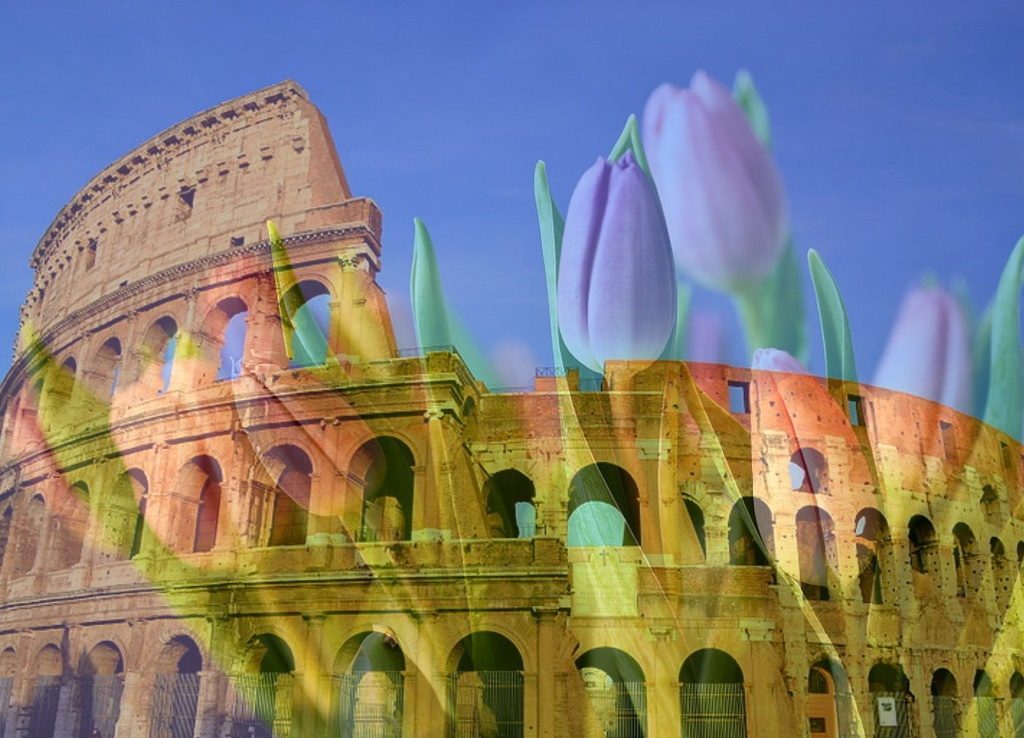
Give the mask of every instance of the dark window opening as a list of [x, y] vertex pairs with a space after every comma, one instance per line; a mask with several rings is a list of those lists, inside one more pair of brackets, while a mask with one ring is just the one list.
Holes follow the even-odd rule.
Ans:
[[852, 426], [862, 426], [866, 425], [865, 420], [863, 402], [863, 398], [855, 395], [848, 395], [848, 412], [850, 420]]

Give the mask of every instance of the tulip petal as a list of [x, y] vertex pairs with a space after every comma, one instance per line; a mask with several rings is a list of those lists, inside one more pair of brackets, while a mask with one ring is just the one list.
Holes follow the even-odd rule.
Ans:
[[807, 369], [801, 362], [786, 351], [772, 348], [760, 348], [755, 351], [752, 360], [752, 370], [780, 372], [799, 374], [808, 374]]

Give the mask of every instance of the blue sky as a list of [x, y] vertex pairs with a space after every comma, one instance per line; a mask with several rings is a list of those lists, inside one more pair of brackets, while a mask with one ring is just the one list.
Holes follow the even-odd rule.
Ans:
[[[776, 3], [759, 8], [721, 2], [711, 7], [600, 3], [475, 4], [221, 3], [160, 5], [133, 3], [8, 4], [0, 64], [5, 71], [2, 117], [6, 176], [0, 181], [0, 230], [9, 264], [0, 277], [0, 347], [12, 345], [20, 302], [30, 286], [29, 255], [56, 211], [98, 170], [154, 133], [202, 109], [287, 77], [299, 81], [328, 118], [353, 192], [375, 198], [385, 214], [383, 285], [391, 295], [407, 295], [413, 216], [423, 217], [432, 233], [450, 300], [484, 346], [527, 363], [550, 364], [542, 265], [533, 204], [532, 173], [536, 159], [546, 159], [555, 195], [564, 211], [576, 178], [611, 146], [628, 114], [640, 112], [651, 89], [667, 80], [684, 86], [698, 67], [729, 84], [738, 68], [750, 69], [771, 111], [776, 156], [786, 182], [798, 249], [817, 248], [836, 274], [849, 307], [862, 375], [870, 379], [904, 290], [927, 273], [964, 281], [976, 303], [987, 302], [1011, 247], [1024, 232], [1024, 10], [1020, 3], [976, 5], [859, 3], [829, 8]], [[728, 302], [703, 294], [698, 304], [733, 321]], [[815, 367], [821, 367], [817, 322], [809, 317]]]

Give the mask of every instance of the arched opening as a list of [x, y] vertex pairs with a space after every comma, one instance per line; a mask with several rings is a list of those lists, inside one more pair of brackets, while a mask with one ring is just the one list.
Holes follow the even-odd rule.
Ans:
[[868, 676], [868, 684], [872, 699], [875, 724], [874, 738], [898, 738], [905, 735], [910, 735], [912, 720], [911, 704], [914, 698], [909, 689], [909, 681], [900, 666], [884, 663], [876, 663], [870, 670]]
[[114, 736], [120, 713], [120, 707], [124, 684], [124, 664], [122, 656], [117, 646], [106, 640], [95, 646], [81, 661], [76, 681], [79, 716], [79, 738], [91, 738], [97, 730], [101, 736]]
[[974, 681], [974, 696], [976, 711], [978, 734], [979, 738], [999, 738], [998, 718], [995, 701], [995, 696], [992, 683], [986, 671], [977, 669]]
[[327, 288], [318, 281], [308, 280], [299, 283], [290, 288], [281, 299], [281, 314], [285, 321], [286, 342], [289, 348], [290, 366], [294, 368], [323, 365], [326, 361], [329, 353], [328, 340], [330, 335], [331, 313], [331, 299]]
[[201, 652], [193, 640], [186, 636], [178, 636], [167, 641], [156, 660], [156, 671], [150, 716], [150, 738], [192, 738], [195, 732], [200, 679], [203, 663]]
[[733, 505], [729, 519], [729, 538], [730, 564], [749, 566], [768, 566], [774, 549], [772, 515], [767, 505], [761, 500], [751, 497], [742, 497]]
[[6, 719], [11, 703], [15, 678], [20, 666], [16, 651], [10, 647], [6, 647], [0, 654], [0, 735], [2, 735], [6, 725]]
[[887, 521], [878, 509], [866, 508], [858, 513], [855, 520], [856, 551], [858, 566], [858, 579], [863, 603], [884, 604], [883, 588], [886, 581], [891, 543], [891, 537]]
[[940, 668], [934, 672], [930, 689], [932, 704], [933, 721], [936, 738], [960, 738], [960, 710], [955, 677], [948, 669]]
[[1016, 548], [1018, 568], [1024, 567], [1024, 541], [1019, 541]]
[[636, 483], [626, 470], [613, 464], [601, 462], [584, 467], [572, 479], [569, 489], [568, 516], [568, 547], [602, 546], [639, 546], [641, 541], [639, 495]]
[[1013, 730], [1012, 734], [1014, 738], [1024, 738], [1024, 676], [1016, 670], [1011, 676], [1009, 682], [1010, 706], [1010, 711]]
[[646, 682], [641, 666], [629, 655], [619, 649], [604, 647], [587, 651], [576, 660], [576, 666], [581, 675], [590, 711], [590, 729], [597, 730], [596, 734], [617, 738], [641, 738], [646, 735]]
[[350, 463], [349, 478], [361, 492], [361, 504], [357, 539], [364, 542], [410, 540], [412, 531], [412, 511], [414, 487], [413, 455], [404, 443], [392, 437], [379, 437], [366, 442], [357, 450]]
[[141, 363], [139, 377], [140, 384], [144, 389], [144, 394], [160, 394], [166, 392], [170, 387], [173, 373], [179, 333], [177, 323], [168, 315], [153, 323], [144, 335], [141, 350]]
[[22, 521], [15, 538], [14, 558], [11, 567], [11, 578], [27, 574], [34, 568], [37, 556], [37, 551], [41, 543], [40, 531], [45, 529], [47, 513], [45, 499], [39, 494], [32, 496], [24, 511]]
[[281, 546], [304, 545], [307, 537], [312, 475], [312, 462], [305, 452], [293, 445], [282, 445], [274, 448], [263, 457], [263, 463], [273, 482], [274, 488], [271, 494], [272, 507], [267, 546]]
[[119, 339], [115, 337], [109, 337], [101, 346], [96, 354], [92, 373], [94, 379], [93, 386], [99, 398], [113, 397], [117, 389], [121, 373], [122, 345]]
[[56, 645], [50, 644], [43, 647], [37, 655], [32, 670], [33, 676], [30, 692], [31, 697], [28, 735], [32, 737], [48, 738], [54, 735], [57, 720], [62, 680], [64, 672], [64, 654]]
[[706, 558], [706, 550], [707, 546], [706, 541], [705, 519], [702, 507], [693, 499], [684, 495], [683, 500], [688, 519], [693, 530], [694, 536], [700, 547], [700, 558]]
[[238, 297], [230, 297], [219, 302], [208, 318], [205, 332], [217, 350], [218, 357], [215, 381], [230, 380], [241, 374], [245, 350], [249, 312], [246, 303]]
[[954, 544], [953, 549], [953, 558], [955, 570], [956, 592], [958, 597], [966, 597], [978, 585], [976, 576], [980, 573], [975, 571], [977, 564], [977, 546], [975, 537], [969, 526], [963, 523], [959, 523], [954, 526], [953, 531]]
[[837, 689], [827, 662], [813, 664], [808, 671], [807, 682], [807, 707], [809, 731], [811, 738], [836, 738], [839, 734], [837, 707]]
[[236, 692], [230, 738], [272, 738], [291, 735], [291, 727], [294, 679], [294, 661], [291, 650], [283, 640], [271, 634], [261, 634], [250, 640], [246, 659], [242, 673], [236, 674], [233, 680]]
[[1000, 620], [1006, 615], [1010, 601], [1016, 576], [1007, 559], [1005, 548], [1001, 540], [997, 537], [992, 537], [989, 542], [990, 556], [990, 561], [997, 614]]
[[806, 493], [819, 494], [825, 490], [827, 479], [827, 465], [824, 455], [814, 448], [806, 447], [797, 449], [791, 456], [789, 464], [789, 472], [792, 490]]
[[335, 686], [334, 693], [338, 703], [335, 713], [338, 717], [340, 735], [344, 738], [360, 738], [364, 736], [378, 736], [382, 738], [399, 738], [402, 734], [405, 658], [396, 640], [388, 634], [372, 631], [358, 634], [348, 639], [336, 659], [334, 680]]
[[43, 567], [51, 567], [56, 570], [66, 569], [78, 563], [81, 559], [88, 521], [90, 489], [84, 481], [78, 481], [70, 487], [68, 498], [64, 503], [62, 514], [53, 514], [50, 519], [50, 530], [48, 552], [49, 561], [43, 563]]
[[7, 557], [7, 551], [10, 538], [12, 519], [13, 521], [13, 505], [8, 504], [0, 516], [0, 571], [3, 571], [3, 565]]
[[489, 526], [492, 536], [498, 538], [532, 538], [536, 531], [536, 513], [534, 505], [535, 488], [531, 480], [524, 474], [516, 470], [503, 470], [489, 477], [484, 484], [484, 493]]
[[500, 634], [485, 631], [471, 633], [457, 644], [449, 659], [449, 682], [450, 736], [497, 736], [501, 738], [523, 738], [523, 664], [521, 654], [513, 643]]
[[938, 574], [937, 539], [934, 527], [928, 518], [920, 515], [915, 515], [910, 519], [908, 527], [909, 535], [909, 547], [911, 566], [913, 571], [920, 574]]
[[192, 459], [182, 468], [179, 474], [178, 493], [196, 501], [196, 520], [191, 543], [191, 552], [207, 552], [212, 550], [216, 544], [220, 512], [223, 474], [219, 464], [212, 456], [204, 455]]
[[805, 597], [810, 600], [827, 601], [831, 596], [829, 580], [834, 578], [832, 574], [837, 566], [837, 556], [835, 550], [834, 524], [828, 513], [816, 506], [807, 506], [798, 511], [796, 518], [796, 529], [801, 587]]
[[132, 527], [132, 535], [128, 550], [128, 558], [133, 558], [142, 553], [144, 540], [147, 527], [148, 481], [139, 469], [127, 472], [127, 477], [124, 481], [130, 484], [131, 490], [134, 495], [136, 505]]
[[743, 671], [731, 656], [720, 650], [710, 648], [696, 651], [685, 660], [680, 670], [679, 675], [683, 738], [702, 738], [706, 736], [721, 736], [725, 738], [743, 738], [747, 735]]

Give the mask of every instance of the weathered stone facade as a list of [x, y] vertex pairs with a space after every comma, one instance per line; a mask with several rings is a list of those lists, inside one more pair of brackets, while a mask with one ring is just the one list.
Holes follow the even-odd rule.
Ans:
[[[104, 738], [251, 736], [632, 736], [946, 735], [958, 720], [967, 735], [1024, 735], [1021, 566], [1024, 546], [1021, 448], [1013, 439], [945, 407], [880, 389], [714, 365], [611, 363], [602, 388], [578, 388], [574, 375], [538, 377], [532, 393], [493, 393], [477, 383], [455, 351], [400, 356], [379, 285], [381, 216], [372, 200], [352, 198], [323, 118], [295, 83], [282, 83], [203, 112], [153, 138], [95, 177], [59, 214], [31, 257], [37, 280], [23, 308], [21, 342], [0, 391], [3, 414], [0, 484], [0, 704], [4, 738], [89, 736], [94, 726]], [[325, 355], [296, 362], [281, 305], [319, 300], [327, 306]], [[281, 226], [291, 265], [274, 264], [264, 232], [267, 217]], [[586, 522], [615, 502], [614, 539], [595, 542]], [[240, 366], [224, 366], [231, 321], [244, 327]], [[881, 728], [879, 713], [891, 707], [902, 727]]]

